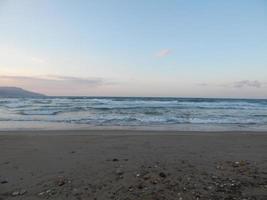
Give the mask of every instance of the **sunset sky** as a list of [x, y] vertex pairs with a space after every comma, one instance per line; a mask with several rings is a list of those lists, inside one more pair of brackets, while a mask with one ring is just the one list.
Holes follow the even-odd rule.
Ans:
[[227, 0], [223, 1], [209, 0], [200, 1], [196, 0], [90, 0], [0, 0], [0, 86], [15, 86], [49, 95], [131, 96], [166, 96], [189, 97], [214, 97], [267, 98], [267, 0]]

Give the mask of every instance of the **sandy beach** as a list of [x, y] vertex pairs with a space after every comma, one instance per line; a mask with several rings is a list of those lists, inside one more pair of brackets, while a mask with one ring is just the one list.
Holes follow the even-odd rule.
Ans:
[[89, 199], [106, 200], [110, 199], [137, 200], [170, 200], [209, 199], [213, 200], [220, 199], [238, 199], [242, 200], [267, 199], [267, 134], [252, 132], [229, 132], [225, 133], [211, 132], [171, 132], [117, 131], [50, 131], [0, 132], [0, 199], [23, 199], [27, 200], [44, 199]]

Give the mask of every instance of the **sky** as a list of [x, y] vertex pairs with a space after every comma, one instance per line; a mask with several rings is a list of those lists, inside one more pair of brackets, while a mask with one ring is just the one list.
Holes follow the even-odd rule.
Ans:
[[218, 97], [243, 98], [267, 98], [267, 0], [226, 0], [222, 1], [212, 0], [109, 0], [0, 0], [0, 86], [15, 86], [49, 95], [124, 96]]

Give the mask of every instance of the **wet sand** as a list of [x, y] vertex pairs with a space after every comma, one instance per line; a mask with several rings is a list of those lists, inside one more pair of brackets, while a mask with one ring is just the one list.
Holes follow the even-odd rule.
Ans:
[[41, 131], [19, 132], [0, 132], [0, 199], [23, 199], [27, 200], [44, 199], [89, 199], [106, 200], [110, 199], [123, 200], [165, 200], [209, 199], [213, 200], [220, 199], [254, 199], [267, 199], [267, 133], [250, 132], [246, 133], [236, 132], [219, 133], [189, 132], [175, 132], [119, 131]]

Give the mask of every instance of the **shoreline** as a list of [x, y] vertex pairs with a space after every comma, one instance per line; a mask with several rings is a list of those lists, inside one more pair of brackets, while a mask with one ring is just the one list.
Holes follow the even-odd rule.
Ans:
[[85, 131], [83, 132], [102, 131], [106, 132], [109, 131], [130, 131], [130, 132], [134, 131], [139, 132], [137, 131], [144, 132], [267, 132], [267, 125], [255, 125], [227, 124], [180, 124], [164, 126], [162, 125], [140, 126], [99, 126], [79, 124], [57, 123], [48, 123], [42, 122], [30, 124], [23, 122], [17, 123], [19, 122], [5, 122], [1, 121], [0, 126], [0, 132], [12, 132], [43, 131], [41, 132], [50, 131], [80, 131], [78, 132]]
[[188, 131], [166, 130], [143, 130], [121, 129], [102, 129], [104, 130], [98, 129], [79, 129], [67, 130], [69, 129], [64, 130], [60, 129], [61, 130], [41, 130], [29, 129], [27, 130], [0, 130], [0, 136], [9, 135], [49, 135], [55, 135], [62, 136], [66, 135], [75, 136], [106, 136], [122, 136], [126, 136], [145, 135], [143, 136], [149, 135], [153, 136], [154, 135], [164, 135], [169, 136], [167, 135], [179, 136], [194, 135], [199, 136], [204, 135], [202, 136], [223, 135], [267, 135], [267, 130], [265, 131]]

